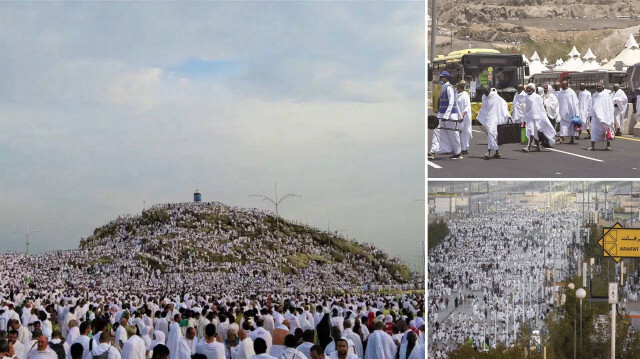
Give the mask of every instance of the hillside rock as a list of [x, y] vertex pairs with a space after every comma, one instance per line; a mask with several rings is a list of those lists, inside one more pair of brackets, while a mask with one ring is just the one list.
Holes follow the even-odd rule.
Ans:
[[614, 19], [618, 16], [640, 16], [640, 2], [636, 1], [594, 0], [566, 0], [562, 1], [542, 0], [484, 0], [480, 2], [467, 0], [458, 0], [451, 2], [439, 2], [438, 13], [440, 24], [448, 24], [465, 25], [475, 23], [487, 23], [504, 21], [508, 19], [555, 18], [567, 18]]

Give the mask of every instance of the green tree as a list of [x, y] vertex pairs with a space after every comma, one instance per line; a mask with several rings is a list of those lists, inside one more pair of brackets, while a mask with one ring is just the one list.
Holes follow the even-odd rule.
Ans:
[[598, 257], [603, 257], [603, 249], [598, 243], [599, 239], [601, 239], [603, 235], [602, 233], [603, 227], [601, 226], [594, 225], [590, 227], [589, 236], [589, 241], [586, 248], [585, 253], [585, 258]]
[[433, 248], [440, 244], [449, 235], [450, 231], [447, 222], [443, 219], [432, 222], [428, 226], [428, 248]]

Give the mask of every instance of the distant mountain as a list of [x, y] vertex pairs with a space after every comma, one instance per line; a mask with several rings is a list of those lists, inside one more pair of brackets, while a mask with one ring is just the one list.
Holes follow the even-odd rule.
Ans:
[[613, 19], [619, 16], [640, 16], [640, 2], [626, 0], [622, 1], [610, 0], [565, 0], [561, 1], [543, 0], [485, 0], [481, 1], [461, 0], [438, 1], [438, 14], [440, 23], [451, 23], [455, 21], [456, 25], [465, 25], [475, 23], [487, 23], [517, 18], [524, 19], [584, 18], [589, 19]]

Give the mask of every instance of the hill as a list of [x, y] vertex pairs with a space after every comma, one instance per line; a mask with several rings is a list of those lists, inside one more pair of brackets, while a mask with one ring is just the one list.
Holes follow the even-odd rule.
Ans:
[[[556, 1], [540, 0], [534, 1], [512, 0], [487, 0], [479, 2], [464, 0], [458, 0], [453, 2], [438, 2], [438, 23], [437, 54], [447, 53], [451, 50], [458, 50], [474, 47], [495, 48], [504, 52], [518, 52], [530, 56], [537, 50], [541, 58], [546, 57], [552, 62], [561, 57], [565, 59], [574, 44], [582, 55], [590, 48], [600, 60], [611, 58], [620, 53], [630, 33], [640, 38], [640, 1], [614, 1], [572, 0]], [[618, 19], [617, 16], [629, 16], [631, 19]], [[451, 41], [451, 30], [453, 30], [453, 45]]]
[[92, 235], [81, 240], [79, 249], [53, 252], [32, 256], [20, 255], [19, 259], [23, 267], [34, 267], [38, 262], [38, 269], [24, 274], [30, 277], [34, 285], [51, 285], [51, 278], [60, 278], [56, 283], [64, 288], [98, 287], [113, 290], [127, 288], [149, 293], [161, 293], [170, 290], [189, 290], [195, 292], [221, 291], [232, 293], [278, 292], [283, 287], [298, 291], [323, 291], [341, 288], [361, 288], [366, 285], [391, 285], [413, 283], [417, 275], [409, 270], [404, 264], [371, 245], [364, 244], [302, 224], [280, 218], [277, 224], [274, 215], [261, 210], [232, 207], [215, 202], [156, 205], [135, 216], [122, 216], [94, 230]]
[[573, 18], [594, 20], [603, 19], [615, 19], [619, 16], [626, 16], [635, 17], [640, 16], [640, 2], [627, 0], [622, 1], [614, 0], [491, 0], [474, 1], [468, 0], [455, 0], [446, 2], [438, 2], [438, 13], [440, 23], [453, 23], [460, 25], [475, 23], [482, 23], [497, 22], [518, 19], [548, 19], [561, 20]]

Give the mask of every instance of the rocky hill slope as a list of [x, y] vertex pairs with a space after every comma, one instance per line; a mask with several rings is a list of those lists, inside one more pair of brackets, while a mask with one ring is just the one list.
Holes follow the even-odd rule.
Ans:
[[268, 212], [227, 206], [216, 202], [157, 205], [136, 216], [122, 216], [95, 230], [92, 235], [81, 240], [79, 249], [53, 252], [33, 256], [17, 255], [3, 260], [27, 269], [24, 274], [35, 285], [78, 289], [85, 287], [109, 290], [128, 289], [151, 293], [188, 289], [194, 292], [221, 291], [236, 293], [280, 291], [283, 287], [298, 291], [309, 291], [362, 288], [367, 285], [387, 285], [410, 284], [417, 282], [417, 274], [409, 270], [404, 264], [371, 245], [361, 244], [349, 239], [302, 224], [276, 218]]
[[460, 26], [475, 23], [485, 23], [503, 21], [510, 19], [539, 19], [574, 18], [599, 19], [614, 19], [618, 16], [640, 16], [640, 2], [626, 0], [622, 1], [610, 0], [516, 0], [484, 0], [480, 1], [462, 0], [455, 0], [446, 2], [438, 1], [438, 12], [439, 20], [443, 23], [455, 23]]

